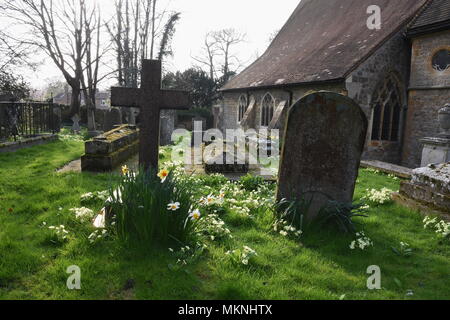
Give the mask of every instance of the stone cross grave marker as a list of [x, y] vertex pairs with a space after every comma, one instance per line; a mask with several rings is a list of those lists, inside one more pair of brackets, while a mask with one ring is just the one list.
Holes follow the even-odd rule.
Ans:
[[291, 200], [301, 198], [312, 201], [309, 210], [305, 219], [309, 220], [314, 219], [322, 208], [328, 206], [331, 201], [342, 203], [348, 203], [352, 202], [361, 157], [364, 147], [368, 123], [367, 118], [358, 104], [348, 97], [333, 92], [318, 92], [306, 96], [298, 101], [289, 109], [280, 164], [280, 168], [277, 195], [278, 200], [285, 199]]
[[162, 74], [161, 61], [155, 60], [144, 60], [141, 75], [141, 88], [133, 88], [113, 87], [111, 90], [111, 102], [113, 106], [141, 108], [140, 119], [141, 119], [140, 132], [139, 162], [146, 170], [150, 168], [158, 170], [160, 123], [160, 111], [165, 110], [188, 109], [190, 104], [189, 93], [184, 91], [166, 90], [161, 90], [161, 76]]
[[79, 122], [81, 120], [79, 116], [77, 115], [79, 114], [75, 114], [71, 119], [73, 121], [72, 130], [72, 131], [77, 133], [80, 132], [81, 128]]

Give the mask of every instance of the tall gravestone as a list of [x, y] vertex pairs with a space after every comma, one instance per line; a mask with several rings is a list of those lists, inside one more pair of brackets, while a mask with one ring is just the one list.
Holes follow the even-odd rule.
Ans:
[[289, 109], [281, 157], [277, 197], [279, 201], [284, 198], [289, 200], [298, 199], [311, 200], [311, 205], [306, 217], [307, 221], [315, 218], [321, 209], [329, 206], [331, 202], [348, 203], [352, 202], [361, 156], [364, 146], [368, 123], [366, 116], [356, 102], [345, 96], [330, 92], [318, 92], [306, 96], [298, 101]]
[[169, 145], [172, 141], [171, 142], [172, 134], [175, 129], [175, 119], [176, 111], [174, 110], [161, 110], [160, 119], [160, 144], [161, 146], [165, 146]]
[[122, 123], [122, 114], [120, 109], [118, 108], [112, 108], [105, 114], [103, 130], [106, 132], [113, 130], [116, 125], [121, 125]]

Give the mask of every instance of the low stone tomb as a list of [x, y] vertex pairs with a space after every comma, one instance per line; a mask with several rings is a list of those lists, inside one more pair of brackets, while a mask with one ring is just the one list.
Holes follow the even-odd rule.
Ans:
[[126, 160], [137, 153], [139, 150], [139, 130], [133, 125], [121, 125], [112, 130], [90, 140], [85, 143], [85, 154], [81, 160], [82, 171], [104, 172], [111, 171], [121, 165]]
[[224, 151], [223, 153], [209, 157], [205, 155], [205, 163], [204, 165], [206, 173], [211, 174], [218, 173], [222, 174], [229, 173], [244, 173], [244, 174], [249, 172], [249, 165], [247, 159], [240, 157], [236, 154], [229, 152]]
[[393, 195], [394, 200], [414, 210], [419, 210], [425, 213], [441, 213], [446, 214], [449, 219], [450, 217], [450, 162], [437, 165], [431, 165], [413, 170], [413, 173], [411, 181], [405, 181], [401, 183], [400, 192]]

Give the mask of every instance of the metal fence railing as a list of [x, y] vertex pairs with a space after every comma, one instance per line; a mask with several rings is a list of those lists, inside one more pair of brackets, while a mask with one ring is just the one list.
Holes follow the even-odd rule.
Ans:
[[61, 106], [50, 102], [0, 102], [0, 141], [10, 140], [11, 139], [16, 140], [20, 137], [31, 137], [46, 133], [56, 133], [60, 131], [61, 127]]

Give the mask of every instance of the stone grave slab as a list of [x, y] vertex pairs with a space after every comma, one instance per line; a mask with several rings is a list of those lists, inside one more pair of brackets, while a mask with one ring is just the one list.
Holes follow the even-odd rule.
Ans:
[[394, 200], [412, 209], [421, 211], [427, 213], [442, 213], [447, 215], [447, 219], [450, 219], [450, 162], [437, 165], [431, 165], [413, 170], [413, 173], [411, 181], [402, 181], [399, 193], [394, 194]]

